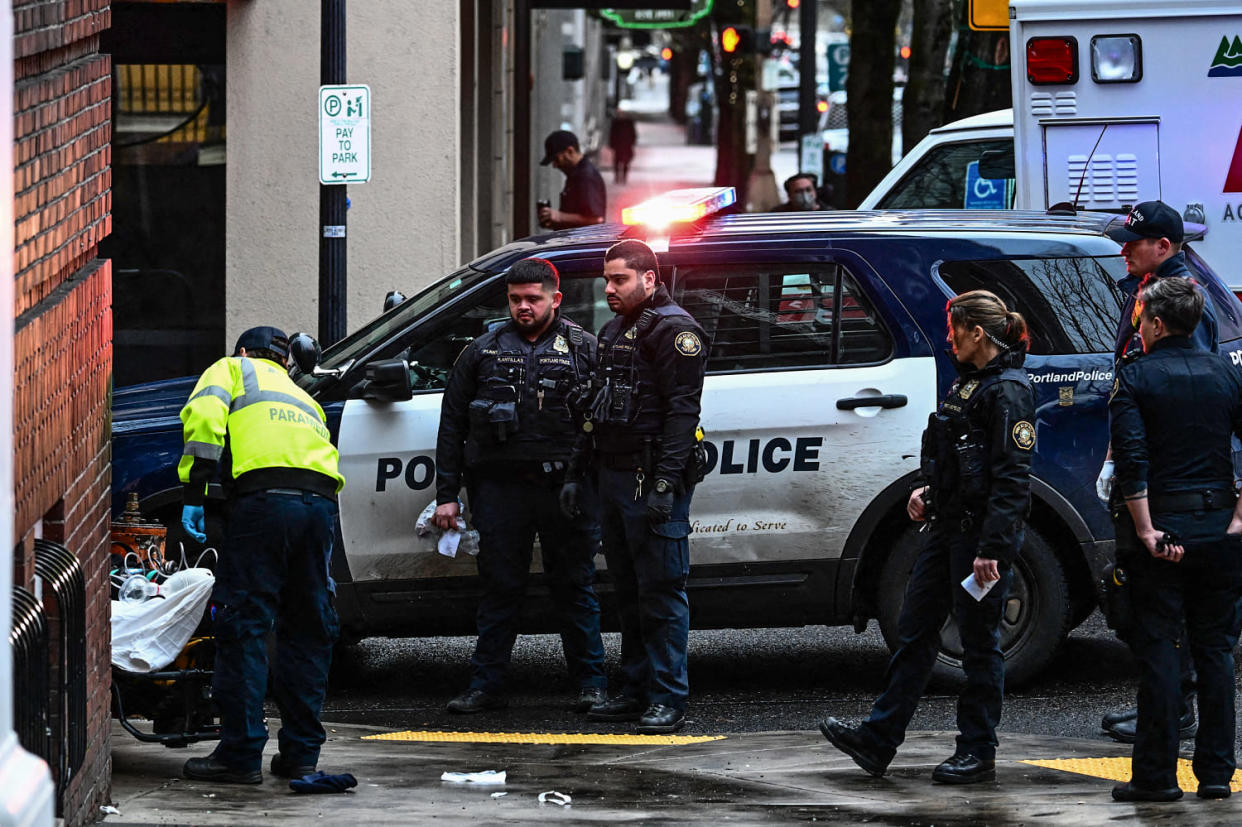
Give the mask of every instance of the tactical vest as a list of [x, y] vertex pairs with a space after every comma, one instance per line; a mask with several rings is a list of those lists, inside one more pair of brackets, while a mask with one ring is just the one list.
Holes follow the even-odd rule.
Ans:
[[928, 425], [923, 435], [921, 459], [923, 478], [930, 485], [933, 513], [938, 516], [956, 517], [981, 515], [986, 509], [991, 488], [990, 470], [991, 436], [979, 407], [980, 403], [994, 386], [1005, 381], [1015, 382], [1028, 389], [1032, 386], [1024, 369], [1010, 367], [978, 378], [958, 379], [936, 411], [929, 415]]
[[684, 317], [697, 326], [692, 316], [678, 305], [667, 304], [644, 309], [634, 324], [622, 330], [620, 323], [610, 332], [607, 325], [601, 332], [597, 383], [602, 383], [602, 391], [594, 398], [589, 417], [597, 424], [605, 426], [604, 432], [615, 432], [617, 427], [624, 428], [629, 435], [651, 435], [661, 433], [663, 428], [663, 412], [655, 384], [655, 368], [641, 353], [639, 345], [665, 318]]
[[551, 334], [532, 344], [509, 323], [478, 339], [479, 358], [476, 393], [468, 408], [468, 427], [464, 459], [467, 467], [495, 461], [563, 461], [568, 459], [575, 430], [566, 398], [589, 377], [589, 363], [584, 333], [581, 327], [566, 320], [558, 320]]

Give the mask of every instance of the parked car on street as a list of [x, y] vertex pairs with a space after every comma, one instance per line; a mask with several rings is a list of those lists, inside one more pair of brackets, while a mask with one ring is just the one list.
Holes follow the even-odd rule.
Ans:
[[[956, 374], [945, 351], [943, 304], [956, 293], [982, 287], [995, 291], [1028, 319], [1032, 340], [1027, 364], [1038, 407], [1029, 528], [1002, 624], [1002, 642], [1012, 683], [1036, 676], [1064, 639], [1096, 606], [1094, 584], [1113, 547], [1111, 522], [1093, 486], [1108, 441], [1106, 402], [1113, 383], [1111, 351], [1125, 266], [1104, 229], [1120, 215], [994, 211], [821, 212], [718, 215], [712, 209], [731, 203], [732, 189], [671, 193], [657, 213], [667, 217], [674, 200], [703, 217], [674, 227], [650, 224], [642, 206], [629, 213], [634, 226], [607, 224], [517, 240], [453, 272], [325, 350], [319, 364], [296, 380], [324, 406], [348, 483], [340, 498], [340, 542], [332, 563], [343, 627], [349, 636], [472, 634], [479, 587], [473, 558], [437, 554], [435, 538], [414, 535], [415, 519], [434, 498], [436, 432], [444, 380], [462, 347], [507, 315], [504, 275], [516, 261], [537, 254], [560, 268], [564, 315], [595, 331], [610, 317], [599, 283], [604, 251], [624, 235], [647, 237], [659, 250], [663, 279], [677, 301], [697, 318], [710, 340], [702, 413], [710, 467], [692, 505], [690, 596], [693, 629], [851, 624], [861, 631], [873, 617], [892, 643], [903, 589], [922, 536], [904, 511], [918, 469], [921, 431]], [[196, 380], [189, 378], [116, 390], [113, 411], [113, 496], [118, 514], [130, 492], [180, 540], [180, 493], [175, 468], [183, 446], [178, 412]], [[1188, 263], [1216, 306], [1223, 349], [1242, 359], [1242, 306], [1195, 251], [1189, 242]], [[549, 601], [531, 600], [526, 631], [556, 631]], [[951, 625], [944, 634], [941, 670], [953, 675], [962, 650]], [[606, 568], [598, 585], [605, 607], [613, 602]], [[209, 543], [219, 542], [219, 527], [209, 519]]]

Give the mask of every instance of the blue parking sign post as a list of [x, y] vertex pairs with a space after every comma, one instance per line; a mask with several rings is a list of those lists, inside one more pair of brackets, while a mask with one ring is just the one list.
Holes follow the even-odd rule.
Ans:
[[968, 209], [1006, 209], [1008, 200], [1007, 196], [1008, 182], [1004, 179], [991, 179], [981, 177], [979, 173], [979, 161], [969, 162], [966, 172], [964, 207]]

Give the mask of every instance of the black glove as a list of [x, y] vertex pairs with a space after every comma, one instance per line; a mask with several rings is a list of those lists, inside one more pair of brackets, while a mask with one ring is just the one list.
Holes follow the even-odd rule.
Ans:
[[567, 518], [572, 519], [576, 518], [580, 513], [579, 500], [581, 488], [581, 483], [570, 481], [566, 481], [561, 488], [559, 495], [559, 503], [561, 511]]
[[653, 524], [660, 524], [666, 522], [670, 519], [675, 495], [674, 487], [667, 480], [659, 479], [647, 499], [647, 511], [649, 522]]

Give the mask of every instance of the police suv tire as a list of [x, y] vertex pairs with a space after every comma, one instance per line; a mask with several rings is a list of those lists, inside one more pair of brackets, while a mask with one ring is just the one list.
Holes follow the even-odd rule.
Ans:
[[[1071, 628], [1072, 610], [1069, 587], [1062, 567], [1051, 547], [1039, 533], [1027, 527], [1022, 552], [1014, 566], [1014, 577], [1001, 622], [1001, 648], [1005, 655], [1005, 686], [1017, 686], [1037, 676], [1052, 659]], [[923, 543], [916, 526], [910, 526], [898, 539], [880, 575], [877, 591], [879, 624], [886, 643], [894, 650], [897, 642], [897, 622], [907, 581]], [[960, 639], [954, 621], [950, 617], [941, 632], [942, 646], [933, 673], [933, 679], [957, 687], [964, 685]]]

